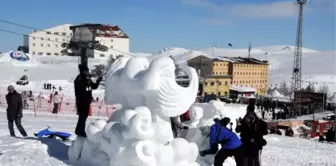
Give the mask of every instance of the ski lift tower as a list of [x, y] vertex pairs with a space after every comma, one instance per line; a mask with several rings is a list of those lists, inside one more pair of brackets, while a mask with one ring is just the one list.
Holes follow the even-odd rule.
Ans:
[[[294, 99], [301, 99], [300, 98], [299, 96], [295, 96], [295, 92], [299, 91], [301, 90], [301, 86], [302, 64], [302, 33], [303, 13], [303, 7], [307, 2], [309, 0], [296, 0], [296, 3], [299, 7], [298, 23], [297, 27], [296, 44], [295, 48], [293, 65], [292, 82], [291, 89], [294, 94], [294, 98], [293, 106], [295, 118], [297, 116], [297, 112], [296, 111], [301, 111], [301, 106], [300, 101], [299, 101]], [[295, 112], [296, 107], [299, 110], [296, 110]]]
[[73, 34], [69, 43], [62, 43], [62, 47], [67, 49], [71, 49], [73, 55], [75, 56], [79, 56], [80, 58], [80, 64], [86, 66], [88, 66], [88, 56], [89, 58], [87, 51], [88, 49], [97, 50], [105, 52], [108, 51], [108, 47], [107, 47], [98, 43], [100, 42], [95, 40], [98, 33], [101, 33], [100, 29], [105, 25], [99, 24], [81, 24], [83, 25], [71, 26], [70, 25], [70, 30], [72, 30]]

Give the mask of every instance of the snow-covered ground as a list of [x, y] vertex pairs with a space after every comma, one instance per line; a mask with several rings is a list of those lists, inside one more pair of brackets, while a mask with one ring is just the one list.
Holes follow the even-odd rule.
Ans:
[[[29, 137], [27, 138], [22, 138], [16, 129], [17, 138], [10, 137], [8, 133], [6, 116], [3, 111], [0, 111], [0, 151], [4, 153], [0, 157], [0, 162], [2, 166], [26, 166], [30, 165], [41, 166], [57, 166], [76, 165], [68, 161], [68, 151], [70, 143], [59, 141], [61, 140], [49, 139], [37, 139], [33, 137], [33, 133], [45, 128], [48, 124], [54, 130], [73, 133], [77, 120], [76, 116], [57, 116], [42, 116], [34, 117], [30, 114], [24, 114], [23, 125], [28, 133]], [[334, 159], [336, 145], [327, 144], [315, 142], [298, 138], [291, 138], [273, 135], [267, 135], [266, 139], [268, 143], [263, 151], [262, 160], [263, 166], [336, 166]], [[89, 118], [88, 122], [93, 119], [94, 118]], [[83, 166], [87, 165], [79, 164]]]

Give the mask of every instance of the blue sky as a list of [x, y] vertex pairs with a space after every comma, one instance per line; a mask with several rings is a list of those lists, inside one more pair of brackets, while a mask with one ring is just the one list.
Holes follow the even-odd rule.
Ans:
[[[91, 23], [118, 24], [131, 38], [131, 52], [154, 52], [166, 47], [183, 47], [191, 49], [201, 49], [211, 47], [213, 42], [220, 47], [226, 47], [231, 42], [234, 48], [245, 48], [251, 41], [253, 46], [288, 45], [295, 45], [295, 40], [297, 21], [297, 8], [294, 4], [295, 0], [170, 0], [96, 0], [92, 1], [82, 0], [55, 0], [51, 1], [39, 0], [0, 0], [0, 19], [11, 21], [41, 29], [49, 28], [59, 24], [70, 23], [74, 24]], [[312, 0], [305, 6], [304, 35], [303, 47], [321, 50], [335, 50], [335, 0]], [[23, 43], [23, 37], [0, 32], [0, 51], [8, 51]], [[0, 28], [22, 33], [28, 33], [32, 30], [6, 24], [0, 22]]]

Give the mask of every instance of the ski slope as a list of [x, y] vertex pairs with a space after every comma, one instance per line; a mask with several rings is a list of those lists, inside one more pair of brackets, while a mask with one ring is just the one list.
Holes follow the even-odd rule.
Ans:
[[[69, 80], [69, 89], [71, 89], [72, 81], [78, 73], [77, 65], [78, 57], [60, 56], [32, 56], [30, 62], [19, 62], [10, 58], [8, 53], [0, 54], [0, 76], [1, 74], [0, 84], [6, 86], [9, 84], [15, 83], [22, 75], [27, 75], [30, 81], [34, 81], [30, 88], [36, 87], [35, 84], [41, 84], [35, 82], [46, 81], [53, 82], [53, 80]], [[302, 86], [306, 86], [312, 83], [317, 90], [320, 86], [328, 86], [330, 94], [336, 91], [336, 81], [335, 77], [336, 73], [335, 67], [336, 65], [336, 60], [335, 51], [319, 51], [306, 48], [303, 48], [303, 66]], [[270, 62], [269, 73], [269, 85], [272, 86], [278, 85], [282, 82], [287, 82], [288, 84], [291, 79], [294, 50], [295, 46], [289, 46], [283, 45], [281, 46], [273, 46], [253, 48], [251, 52], [251, 56], [262, 60], [267, 60]], [[132, 55], [146, 57], [151, 60], [164, 56], [172, 56], [176, 62], [182, 64], [194, 57], [201, 55], [212, 56], [212, 51], [214, 52], [214, 56], [247, 56], [247, 49], [223, 48], [210, 48], [199, 50], [191, 50], [179, 47], [170, 47], [151, 54], [149, 53], [131, 53]], [[90, 68], [96, 64], [107, 64], [107, 58], [100, 57], [96, 59], [89, 59]]]

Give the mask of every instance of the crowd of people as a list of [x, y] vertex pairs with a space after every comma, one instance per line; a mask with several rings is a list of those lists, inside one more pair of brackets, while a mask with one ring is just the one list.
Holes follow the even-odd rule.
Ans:
[[[44, 83], [44, 87], [42, 87], [46, 90], [52, 90], [52, 92], [56, 91], [57, 87], [56, 89], [56, 86], [51, 84], [52, 83]], [[64, 89], [60, 86], [59, 85], [58, 89], [60, 92]]]

